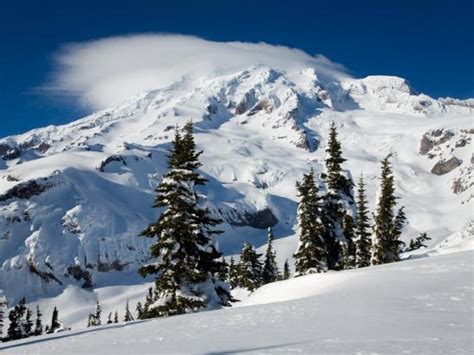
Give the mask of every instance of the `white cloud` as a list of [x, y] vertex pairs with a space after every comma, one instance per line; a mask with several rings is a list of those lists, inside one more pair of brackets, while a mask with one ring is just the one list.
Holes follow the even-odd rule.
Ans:
[[344, 68], [319, 55], [314, 57], [300, 50], [261, 43], [225, 42], [214, 42], [191, 36], [159, 34], [145, 34], [105, 38], [83, 43], [66, 44], [55, 58], [57, 66], [54, 76], [46, 89], [54, 93], [77, 96], [83, 105], [96, 109], [104, 108], [118, 103], [134, 95], [147, 91], [164, 87], [184, 77], [199, 77], [208, 75], [212, 72], [225, 73], [246, 69], [257, 64], [267, 65], [275, 68], [287, 70], [304, 67], [314, 67], [321, 73], [328, 75], [339, 75], [344, 72]]

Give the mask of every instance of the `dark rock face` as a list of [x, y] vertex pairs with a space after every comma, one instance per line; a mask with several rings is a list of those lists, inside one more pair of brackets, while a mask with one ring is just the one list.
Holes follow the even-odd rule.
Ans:
[[122, 264], [117, 260], [115, 260], [111, 263], [104, 263], [99, 261], [97, 268], [98, 271], [101, 272], [107, 272], [113, 270], [117, 271], [121, 271], [128, 265], [127, 263], [123, 264]]
[[446, 161], [441, 161], [435, 164], [431, 171], [434, 174], [439, 175], [443, 175], [450, 172], [451, 171], [462, 164], [462, 161], [456, 158], [457, 157], [452, 157], [452, 158]]
[[101, 172], [104, 172], [107, 165], [113, 162], [120, 162], [124, 165], [128, 165], [127, 164], [125, 160], [122, 156], [118, 155], [114, 155], [107, 157], [103, 162], [102, 160], [100, 167], [97, 169]]
[[266, 208], [255, 212], [246, 212], [242, 215], [240, 217], [238, 221], [228, 221], [231, 225], [240, 227], [245, 226], [252, 227], [258, 229], [264, 229], [275, 226], [278, 222], [278, 219], [274, 215], [270, 208]]
[[8, 190], [4, 195], [0, 195], [0, 202], [2, 202], [12, 198], [29, 199], [30, 197], [38, 195], [49, 189], [52, 185], [48, 183], [46, 178], [42, 178], [39, 182], [35, 180], [31, 180], [17, 185]]
[[442, 129], [438, 129], [427, 133], [422, 137], [420, 145], [420, 151], [419, 149], [420, 154], [425, 155], [429, 152], [436, 146], [440, 145], [446, 142], [454, 136], [454, 133], [450, 131], [445, 131]]
[[92, 276], [90, 272], [86, 270], [84, 270], [78, 265], [74, 265], [76, 266], [70, 266], [68, 267], [66, 276], [71, 276], [75, 278], [76, 280], [80, 281], [81, 279], [85, 281], [84, 282], [81, 287], [84, 288], [92, 288], [93, 286], [92, 280]]
[[54, 281], [61, 285], [63, 285], [63, 284], [55, 275], [50, 272], [47, 272], [39, 270], [35, 264], [31, 262], [29, 262], [29, 271], [37, 275], [46, 282], [48, 283], [52, 281]]

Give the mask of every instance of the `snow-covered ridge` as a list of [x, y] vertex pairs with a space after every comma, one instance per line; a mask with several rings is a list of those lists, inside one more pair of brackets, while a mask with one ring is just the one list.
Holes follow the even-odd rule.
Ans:
[[[325, 140], [330, 122], [336, 121], [349, 171], [356, 176], [363, 170], [369, 182], [369, 194], [373, 202], [378, 173], [378, 160], [390, 151], [395, 151], [394, 164], [398, 190], [411, 222], [404, 236], [408, 239], [425, 230], [433, 237], [433, 245], [462, 228], [472, 217], [468, 207], [472, 205], [472, 142], [471, 138], [473, 109], [469, 101], [437, 100], [415, 92], [403, 78], [376, 76], [360, 79], [328, 77], [312, 68], [285, 70], [258, 65], [236, 73], [181, 80], [163, 89], [148, 92], [130, 99], [116, 107], [104, 110], [66, 125], [41, 128], [19, 135], [0, 139], [0, 247], [0, 289], [5, 289], [10, 298], [52, 295], [59, 293], [69, 284], [86, 287], [118, 283], [125, 273], [135, 282], [141, 282], [136, 275], [136, 268], [148, 258], [149, 240], [136, 236], [160, 212], [152, 209], [153, 190], [166, 168], [166, 152], [175, 127], [192, 119], [195, 123], [197, 145], [204, 150], [202, 171], [210, 181], [204, 190], [210, 210], [225, 220], [225, 233], [220, 242], [222, 250], [227, 254], [237, 252], [246, 239], [259, 246], [265, 242], [265, 227], [275, 226], [279, 261], [289, 258], [297, 245], [294, 233], [296, 202], [295, 181], [312, 166], [320, 173], [322, 169]], [[431, 174], [434, 164], [454, 157], [461, 163], [442, 175]], [[454, 132], [455, 136], [441, 143], [431, 133], [437, 130]], [[419, 153], [425, 134], [433, 145], [427, 154]], [[452, 192], [455, 179], [461, 179], [462, 189]], [[22, 285], [13, 288], [6, 285]]]

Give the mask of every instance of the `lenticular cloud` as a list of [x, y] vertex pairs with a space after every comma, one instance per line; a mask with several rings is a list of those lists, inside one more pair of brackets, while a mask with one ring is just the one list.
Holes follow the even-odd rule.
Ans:
[[55, 73], [47, 89], [52, 93], [77, 96], [82, 104], [91, 108], [98, 109], [114, 105], [134, 95], [150, 90], [162, 88], [184, 78], [207, 76], [213, 73], [223, 74], [245, 69], [258, 64], [267, 65], [274, 68], [288, 70], [305, 67], [314, 67], [320, 74], [338, 76], [344, 74], [344, 68], [321, 55], [312, 56], [300, 50], [262, 43], [226, 42], [214, 42], [191, 36], [155, 34], [113, 37], [86, 42], [65, 45], [55, 58], [57, 66]]

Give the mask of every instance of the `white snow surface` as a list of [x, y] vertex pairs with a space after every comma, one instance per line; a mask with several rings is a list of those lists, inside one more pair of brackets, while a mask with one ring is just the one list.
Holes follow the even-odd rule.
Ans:
[[[421, 257], [392, 264], [355, 270], [310, 275], [266, 285], [232, 308], [152, 320], [108, 325], [93, 329], [76, 330], [0, 344], [0, 352], [7, 354], [167, 354], [187, 353], [210, 354], [243, 353], [267, 354], [272, 353], [339, 354], [469, 354], [474, 349], [473, 328], [474, 291], [473, 250], [428, 257]], [[105, 311], [121, 293], [114, 287], [109, 287]], [[69, 303], [68, 310], [81, 307], [85, 296], [74, 295], [75, 306]], [[120, 290], [131, 297], [130, 291]], [[102, 289], [101, 296], [106, 296]]]
[[[345, 167], [356, 180], [361, 171], [366, 176], [371, 209], [375, 203], [380, 159], [390, 152], [394, 152], [393, 163], [400, 204], [405, 205], [409, 223], [402, 237], [407, 241], [425, 231], [432, 238], [429, 247], [452, 248], [461, 243], [472, 248], [472, 138], [473, 102], [453, 99], [437, 100], [415, 92], [406, 80], [397, 77], [373, 76], [362, 79], [331, 75], [304, 62], [286, 69], [257, 65], [230, 73], [213, 72], [203, 77], [186, 77], [166, 87], [133, 97], [115, 107], [101, 111], [66, 125], [41, 128], [0, 141], [0, 209], [0, 286], [11, 304], [24, 295], [31, 303], [43, 298], [56, 302], [75, 293], [85, 294], [83, 308], [92, 307], [97, 294], [111, 286], [136, 285], [137, 295], [146, 289], [146, 283], [136, 273], [137, 267], [149, 259], [150, 240], [137, 236], [160, 212], [152, 208], [154, 189], [166, 168], [166, 153], [175, 127], [193, 119], [198, 147], [203, 150], [201, 170], [210, 183], [200, 191], [207, 196], [206, 203], [214, 214], [226, 222], [221, 226], [225, 232], [219, 239], [220, 248], [226, 255], [237, 254], [246, 240], [264, 250], [268, 223], [278, 221], [274, 228], [275, 244], [279, 266], [293, 254], [297, 245], [295, 230], [297, 200], [295, 182], [313, 166], [318, 174], [322, 171], [327, 132], [332, 121], [336, 122], [346, 161]], [[435, 164], [456, 157], [460, 165], [444, 175], [436, 175], [430, 172]], [[433, 144], [427, 153], [420, 154], [420, 142], [426, 133]], [[99, 296], [106, 303], [109, 296]], [[77, 319], [87, 315], [85, 310]]]

